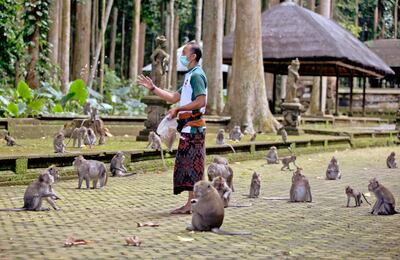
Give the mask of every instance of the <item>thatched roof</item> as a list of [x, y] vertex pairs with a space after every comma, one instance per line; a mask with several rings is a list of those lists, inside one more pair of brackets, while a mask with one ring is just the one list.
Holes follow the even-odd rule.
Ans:
[[398, 39], [378, 39], [380, 40], [376, 40], [365, 42], [366, 45], [384, 61], [392, 68], [400, 68], [400, 40]]
[[[266, 11], [262, 15], [262, 38], [264, 67], [264, 71], [281, 74], [287, 74], [287, 67], [292, 59], [298, 58], [300, 61], [300, 75], [318, 75], [333, 76], [337, 73], [341, 76], [362, 76], [366, 75], [376, 77], [381, 77], [387, 74], [394, 74], [389, 66], [350, 33], [333, 21], [307, 9], [301, 7], [294, 3], [289, 2], [285, 2]], [[234, 32], [224, 38], [223, 60], [225, 64], [231, 64], [232, 62], [234, 39]]]

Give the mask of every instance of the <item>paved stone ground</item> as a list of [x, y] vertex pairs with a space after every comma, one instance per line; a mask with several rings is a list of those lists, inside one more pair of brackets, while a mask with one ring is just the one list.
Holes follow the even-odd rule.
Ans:
[[[107, 187], [101, 190], [76, 190], [77, 181], [64, 181], [55, 185], [55, 191], [64, 199], [56, 203], [62, 207], [62, 211], [36, 212], [0, 212], [0, 259], [109, 259], [113, 258], [182, 259], [190, 257], [194, 259], [226, 259], [305, 258], [341, 258], [400, 259], [399, 237], [400, 227], [400, 215], [388, 216], [373, 216], [369, 214], [370, 207], [366, 204], [358, 208], [346, 208], [344, 191], [345, 185], [351, 185], [360, 190], [367, 192], [368, 179], [375, 176], [394, 193], [396, 201], [400, 201], [400, 169], [386, 169], [385, 160], [388, 153], [393, 150], [400, 154], [399, 147], [388, 147], [306, 155], [299, 155], [298, 164], [303, 167], [312, 187], [313, 203], [290, 203], [280, 200], [248, 199], [241, 195], [248, 192], [250, 177], [254, 169], [262, 173], [262, 197], [281, 196], [288, 196], [291, 176], [291, 172], [281, 172], [279, 165], [260, 166], [264, 161], [250, 161], [238, 163], [232, 163], [235, 174], [234, 180], [236, 191], [233, 195], [233, 201], [237, 203], [254, 203], [251, 208], [227, 208], [225, 214], [224, 229], [233, 231], [244, 230], [255, 232], [251, 237], [231, 236], [221, 236], [209, 233], [196, 233], [184, 231], [186, 224], [190, 222], [191, 216], [172, 216], [168, 214], [170, 210], [184, 202], [185, 195], [173, 196], [171, 186], [172, 180], [171, 171], [158, 174], [141, 174], [131, 177], [115, 179], [110, 177]], [[0, 208], [21, 206], [21, 200], [25, 187], [0, 187]], [[324, 180], [326, 166], [333, 154], [338, 158], [343, 174], [342, 181], [330, 181]], [[82, 239], [93, 240], [89, 245], [67, 248], [63, 247], [64, 240], [71, 235]], [[141, 247], [125, 246], [124, 236], [137, 235], [144, 241]], [[135, 223], [147, 221], [159, 223], [161, 227], [153, 228], [147, 227], [137, 228]], [[373, 203], [375, 199], [371, 196], [369, 200]]]

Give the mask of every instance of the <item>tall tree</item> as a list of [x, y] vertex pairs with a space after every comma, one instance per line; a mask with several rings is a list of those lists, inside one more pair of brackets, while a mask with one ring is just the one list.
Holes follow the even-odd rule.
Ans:
[[67, 89], [67, 85], [69, 81], [70, 71], [70, 60], [69, 62], [70, 56], [70, 33], [71, 27], [70, 23], [71, 7], [71, 0], [63, 0], [62, 13], [62, 30], [61, 53], [61, 63], [60, 61], [61, 69], [61, 91], [66, 94]]
[[125, 42], [125, 14], [126, 13], [122, 12], [121, 35], [121, 63], [120, 68], [121, 72], [121, 78], [125, 78]]
[[172, 89], [176, 87], [177, 85], [177, 52], [176, 50], [179, 46], [179, 22], [180, 24], [179, 16], [177, 13], [175, 16], [174, 22], [173, 39], [174, 37], [173, 45], [174, 47], [172, 53], [172, 57], [171, 55], [170, 60], [171, 74], [172, 72], [171, 79], [171, 87]]
[[113, 11], [112, 19], [111, 36], [110, 50], [109, 59], [109, 65], [110, 69], [115, 69], [115, 50], [116, 46], [117, 28], [118, 12], [118, 8], [114, 6]]
[[48, 41], [50, 45], [49, 47], [50, 55], [50, 60], [53, 66], [56, 66], [58, 63], [58, 59], [59, 37], [59, 23], [60, 19], [59, 6], [60, 0], [52, 0], [50, 6], [49, 15], [49, 19], [50, 23], [49, 26]]
[[395, 0], [394, 7], [394, 18], [393, 16], [394, 24], [394, 36], [393, 38], [397, 39], [398, 25], [398, 12], [399, 4], [399, 0]]
[[[99, 78], [99, 92], [102, 96], [104, 93], [104, 78], [105, 58], [105, 33], [102, 33], [100, 36], [100, 40], [102, 43], [101, 48], [100, 59]], [[102, 0], [101, 3], [101, 16], [102, 22], [105, 17], [106, 1], [107, 0]], [[108, 24], [104, 25], [107, 26], [107, 25]]]
[[[27, 69], [26, 80], [28, 84], [31, 88], [35, 89], [39, 87], [39, 77], [36, 70], [36, 67], [39, 60], [39, 51], [40, 47], [39, 43], [40, 37], [40, 17], [37, 13], [41, 11], [39, 6], [41, 5], [32, 0], [31, 1], [31, 5], [27, 8], [26, 12], [27, 12], [28, 19], [32, 20], [30, 22], [34, 22], [33, 28], [34, 28], [33, 32], [28, 36], [30, 44], [28, 44], [28, 49], [27, 53], [29, 56], [29, 61], [27, 65]], [[34, 18], [32, 19], [30, 17], [30, 16]]]
[[208, 79], [208, 90], [207, 113], [212, 114], [221, 114], [223, 106], [222, 93], [222, 72], [221, 68], [222, 62], [222, 51], [223, 29], [223, 0], [205, 0], [204, 3], [203, 29], [204, 33], [203, 38], [203, 48], [204, 52], [203, 67]]
[[201, 41], [202, 31], [202, 14], [203, 0], [197, 0], [196, 3], [196, 15], [195, 26], [196, 30], [195, 35], [195, 41], [199, 43]]
[[248, 132], [261, 131], [265, 132], [276, 131], [280, 125], [271, 113], [269, 108], [265, 89], [261, 34], [261, 2], [258, 0], [237, 0], [237, 16], [235, 34], [235, 42], [233, 56], [233, 76], [231, 93], [228, 98], [230, 104], [231, 125], [239, 125], [245, 128]]
[[[108, 0], [107, 5], [105, 10], [105, 14], [102, 18], [101, 24], [100, 37], [98, 38], [102, 39], [105, 32], [111, 11], [113, 3], [113, 0]], [[98, 41], [96, 45], [95, 54], [93, 62], [93, 64], [97, 64], [99, 60], [102, 46], [105, 43], [102, 41]], [[97, 68], [97, 66], [92, 66], [91, 69], [89, 78], [88, 82], [88, 86], [91, 88], [93, 84], [93, 81], [96, 74]]]
[[145, 48], [146, 32], [147, 24], [143, 22], [140, 25], [140, 35], [139, 46], [139, 50], [138, 69], [138, 75], [142, 74], [142, 70], [144, 65], [144, 62]]
[[174, 45], [174, 28], [175, 14], [175, 10], [174, 6], [175, 4], [175, 0], [169, 0], [167, 24], [167, 43], [168, 41], [167, 47], [170, 59], [169, 61], [169, 65], [167, 77], [167, 84], [166, 88], [170, 89], [172, 87], [171, 82], [172, 84], [172, 75], [174, 70], [173, 67], [174, 61], [173, 63], [174, 52], [176, 51], [176, 47]]
[[129, 78], [136, 81], [138, 69], [138, 62], [139, 44], [140, 22], [141, 4], [141, 0], [135, 0], [134, 10], [133, 15], [133, 24], [131, 42], [130, 54], [129, 73]]
[[90, 56], [91, 22], [91, 1], [78, 1], [76, 5], [76, 21], [74, 43], [73, 61], [72, 72], [72, 79], [77, 79], [79, 78], [84, 80], [87, 85], [88, 81], [88, 77], [90, 69]]

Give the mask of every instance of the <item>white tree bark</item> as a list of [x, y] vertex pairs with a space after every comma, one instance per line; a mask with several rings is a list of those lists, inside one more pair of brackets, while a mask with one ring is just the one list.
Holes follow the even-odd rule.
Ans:
[[196, 16], [195, 25], [196, 31], [195, 36], [195, 40], [198, 44], [201, 40], [202, 32], [202, 12], [203, 0], [197, 0], [196, 5]]

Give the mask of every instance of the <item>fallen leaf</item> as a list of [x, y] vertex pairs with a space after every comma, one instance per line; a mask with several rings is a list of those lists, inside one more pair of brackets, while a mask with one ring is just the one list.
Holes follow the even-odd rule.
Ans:
[[128, 246], [129, 245], [136, 246], [140, 246], [141, 244], [140, 238], [137, 236], [129, 236], [131, 237], [126, 237], [125, 240]]
[[316, 179], [323, 179], [323, 177], [319, 176], [317, 176]]
[[65, 240], [64, 245], [65, 247], [69, 247], [77, 245], [85, 245], [91, 242], [92, 242], [92, 241], [81, 239], [76, 239], [72, 237], [70, 237]]
[[192, 238], [190, 238], [177, 236], [179, 241], [184, 242], [189, 242], [195, 240]]
[[366, 192], [368, 193], [364, 193], [364, 196], [368, 197], [372, 197], [371, 196], [370, 192]]
[[152, 222], [148, 222], [142, 223], [138, 222], [137, 225], [137, 227], [159, 227], [159, 224], [154, 223]]

